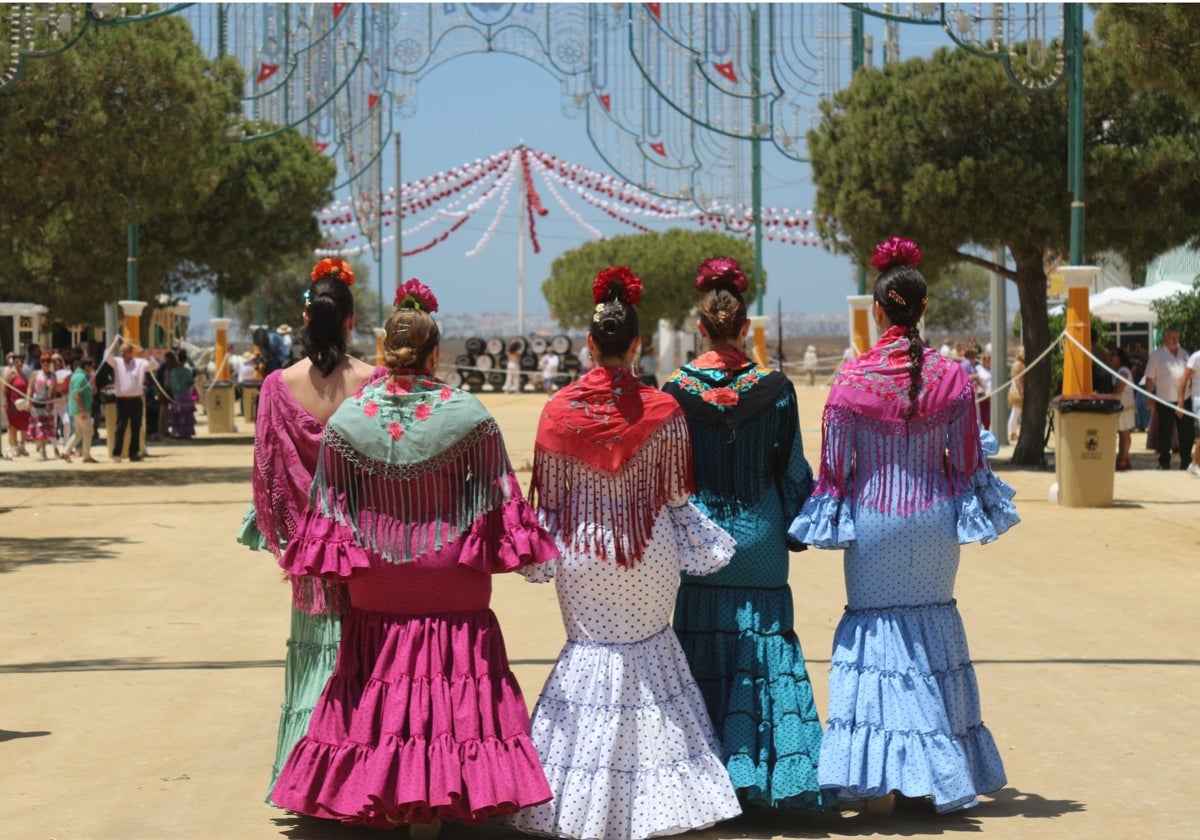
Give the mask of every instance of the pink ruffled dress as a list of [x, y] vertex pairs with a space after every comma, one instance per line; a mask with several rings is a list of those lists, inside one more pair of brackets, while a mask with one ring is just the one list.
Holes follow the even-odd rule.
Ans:
[[554, 559], [558, 550], [521, 494], [495, 423], [475, 397], [415, 373], [380, 381], [345, 403], [328, 423], [314, 483], [314, 502], [302, 518], [280, 564], [292, 576], [347, 580], [351, 605], [345, 612], [336, 668], [314, 710], [308, 730], [289, 755], [270, 798], [277, 805], [303, 814], [384, 828], [436, 819], [476, 822], [550, 800], [551, 794], [530, 736], [527, 706], [509, 665], [499, 625], [490, 607], [491, 575]]

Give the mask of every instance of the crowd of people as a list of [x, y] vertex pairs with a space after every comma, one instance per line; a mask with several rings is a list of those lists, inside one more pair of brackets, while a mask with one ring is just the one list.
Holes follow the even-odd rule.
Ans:
[[[657, 388], [641, 379], [638, 303], [649, 290], [628, 266], [607, 267], [594, 278], [588, 372], [551, 395], [541, 413], [528, 495], [519, 486], [497, 424], [477, 398], [437, 379], [440, 345], [434, 292], [414, 279], [399, 288], [384, 333], [384, 365], [371, 369], [345, 352], [354, 321], [351, 267], [329, 258], [314, 267], [299, 339], [306, 360], [263, 380], [255, 443], [253, 495], [238, 541], [273, 553], [292, 584], [292, 616], [281, 719], [267, 801], [300, 814], [433, 836], [442, 820], [478, 822], [498, 817], [520, 831], [547, 836], [633, 840], [703, 828], [750, 810], [824, 811], [842, 804], [887, 814], [898, 798], [921, 800], [938, 813], [965, 809], [1006, 783], [1001, 757], [981, 717], [979, 693], [953, 591], [961, 543], [992, 541], [1018, 522], [1010, 488], [991, 472], [985, 455], [995, 440], [980, 428], [970, 374], [923, 343], [917, 327], [928, 301], [915, 244], [895, 238], [877, 248], [874, 314], [882, 338], [870, 351], [841, 367], [829, 394], [818, 475], [805, 458], [794, 388], [787, 376], [746, 356], [746, 278], [734, 259], [709, 259], [698, 269], [699, 323], [707, 348]], [[530, 717], [509, 663], [500, 627], [489, 606], [492, 575], [509, 572], [555, 585], [566, 639]], [[822, 728], [794, 620], [788, 554], [809, 547], [844, 549], [848, 607], [836, 632], [826, 723]]]

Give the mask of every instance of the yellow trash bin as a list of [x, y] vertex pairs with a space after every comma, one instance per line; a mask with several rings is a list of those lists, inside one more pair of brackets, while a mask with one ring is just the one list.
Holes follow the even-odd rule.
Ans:
[[211, 382], [206, 391], [205, 399], [208, 427], [209, 433], [230, 433], [234, 431], [234, 417], [235, 413], [234, 386], [230, 380]]
[[252, 423], [256, 421], [259, 394], [261, 389], [261, 381], [244, 382], [240, 385], [242, 393], [241, 400], [242, 415], [245, 420]]
[[1119, 399], [1104, 394], [1084, 397], [1059, 396], [1052, 401], [1056, 416], [1055, 462], [1060, 504], [1066, 507], [1104, 507], [1113, 504], [1117, 438], [1117, 425], [1121, 410]]

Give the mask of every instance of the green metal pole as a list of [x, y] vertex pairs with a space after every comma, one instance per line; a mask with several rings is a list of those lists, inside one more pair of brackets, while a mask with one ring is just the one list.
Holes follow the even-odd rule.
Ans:
[[1083, 91], [1084, 87], [1083, 62], [1083, 6], [1079, 2], [1066, 5], [1066, 26], [1068, 73], [1068, 139], [1069, 157], [1068, 164], [1069, 188], [1072, 192], [1070, 227], [1070, 260], [1072, 265], [1082, 265], [1084, 258], [1084, 222], [1085, 218], [1084, 179]]
[[765, 291], [762, 250], [762, 157], [761, 148], [762, 140], [759, 128], [762, 123], [760, 89], [759, 9], [757, 4], [750, 4], [749, 9], [750, 62], [752, 108], [752, 137], [751, 141], [752, 163], [752, 212], [754, 228], [755, 260], [756, 316], [762, 316]]
[[132, 201], [127, 201], [128, 220], [127, 229], [127, 300], [138, 300], [138, 290], [137, 267], [138, 253], [138, 238], [139, 234], [136, 203]]
[[[217, 7], [218, 57], [224, 57], [226, 53], [227, 35], [227, 3], [219, 3]], [[218, 318], [224, 317], [223, 296], [217, 288], [214, 295], [215, 303], [215, 313]], [[259, 320], [261, 321], [261, 314]]]
[[[855, 74], [865, 63], [864, 15], [861, 10], [853, 9], [851, 13], [850, 21], [851, 31], [851, 51], [852, 81]], [[866, 294], [866, 287], [867, 283], [865, 267], [860, 262], [856, 269], [857, 285], [857, 291], [859, 295]]]

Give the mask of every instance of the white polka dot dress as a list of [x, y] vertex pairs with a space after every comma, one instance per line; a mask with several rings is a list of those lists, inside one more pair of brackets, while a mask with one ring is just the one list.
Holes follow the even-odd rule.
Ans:
[[[558, 562], [528, 569], [526, 577], [539, 582], [554, 576], [568, 639], [542, 692], [533, 715], [532, 736], [555, 799], [505, 818], [510, 825], [529, 833], [589, 840], [632, 840], [699, 829], [738, 815], [741, 810], [720, 753], [720, 746], [699, 691], [669, 621], [682, 571], [701, 575], [724, 567], [733, 553], [733, 540], [690, 503], [662, 508], [639, 563], [628, 569], [612, 561], [565, 550]], [[581, 527], [604, 529], [594, 523]]]

